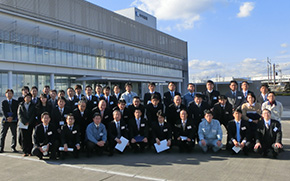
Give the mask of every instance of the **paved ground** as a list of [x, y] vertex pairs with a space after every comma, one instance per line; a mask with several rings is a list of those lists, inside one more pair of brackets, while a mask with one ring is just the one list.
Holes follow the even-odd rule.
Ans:
[[115, 154], [112, 158], [105, 155], [101, 157], [96, 156], [91, 158], [82, 157], [78, 159], [69, 158], [63, 161], [47, 161], [39, 160], [35, 157], [21, 157], [21, 153], [11, 153], [9, 147], [10, 139], [10, 135], [8, 135], [6, 143], [5, 153], [0, 154], [0, 176], [1, 180], [87, 180], [264, 180], [289, 180], [290, 161], [290, 121], [282, 120], [283, 134], [283, 142], [285, 147], [285, 151], [279, 155], [278, 159], [262, 158], [259, 155], [251, 154], [247, 157], [243, 155], [231, 155], [226, 151], [222, 151], [218, 153], [213, 153], [203, 154], [197, 146], [193, 153], [189, 154], [187, 153], [183, 154], [179, 153], [177, 149], [173, 149], [170, 153], [155, 154], [153, 150], [140, 154], [134, 154], [130, 152], [122, 154]]

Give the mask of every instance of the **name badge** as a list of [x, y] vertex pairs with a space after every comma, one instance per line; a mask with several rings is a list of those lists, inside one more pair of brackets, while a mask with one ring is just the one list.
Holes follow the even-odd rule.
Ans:
[[241, 127], [241, 130], [246, 130], [246, 127]]
[[60, 126], [64, 125], [64, 121], [60, 121], [59, 124]]
[[148, 102], [147, 100], [147, 104], [150, 104], [151, 103], [150, 99]]
[[50, 131], [46, 134], [48, 135], [52, 135], [52, 131]]
[[38, 119], [37, 115], [35, 118], [36, 119]]
[[103, 136], [103, 133], [100, 133], [100, 136]]
[[145, 127], [145, 124], [143, 123], [142, 122], [141, 127]]
[[125, 126], [121, 126], [121, 130], [124, 130], [125, 128]]
[[242, 99], [242, 97], [240, 96], [236, 97], [239, 99]]
[[64, 114], [65, 119], [67, 116], [67, 114]]
[[74, 102], [76, 103], [73, 105], [77, 106], [78, 104], [78, 102]]
[[225, 114], [229, 114], [229, 112], [225, 112]]
[[216, 133], [218, 131], [216, 130], [212, 130], [213, 133]]
[[202, 131], [205, 132], [206, 132], [205, 128], [202, 128]]
[[192, 129], [192, 127], [191, 126], [187, 126], [187, 129]]
[[77, 132], [77, 130], [75, 130], [71, 133], [74, 134], [78, 133]]
[[180, 109], [177, 109], [177, 112], [180, 112]]
[[217, 97], [213, 97], [213, 100], [217, 100]]
[[279, 131], [278, 130], [278, 128], [276, 127], [272, 130], [275, 132]]
[[92, 102], [95, 104], [97, 104], [97, 101]]
[[113, 100], [112, 102], [111, 100], [110, 105], [114, 104]]
[[107, 115], [103, 118], [107, 119], [108, 117], [108, 115]]
[[166, 132], [169, 130], [167, 129], [162, 130], [165, 132]]
[[124, 116], [124, 118], [128, 118], [128, 116]]

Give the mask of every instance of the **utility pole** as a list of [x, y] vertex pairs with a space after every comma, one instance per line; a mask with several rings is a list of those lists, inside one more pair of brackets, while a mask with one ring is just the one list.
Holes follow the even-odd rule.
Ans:
[[271, 63], [271, 59], [270, 61], [269, 57], [267, 57], [267, 64], [268, 78], [268, 85], [270, 83], [271, 73], [271, 67], [272, 69]]
[[274, 88], [276, 88], [276, 77], [275, 64], [273, 64], [273, 78]]

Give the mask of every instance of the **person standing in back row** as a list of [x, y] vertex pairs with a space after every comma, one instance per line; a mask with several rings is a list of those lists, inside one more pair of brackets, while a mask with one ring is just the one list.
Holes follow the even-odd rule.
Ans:
[[168, 86], [169, 91], [165, 92], [163, 97], [164, 103], [164, 104], [166, 108], [170, 106], [169, 105], [173, 103], [173, 100], [176, 95], [182, 96], [181, 95], [181, 94], [175, 90], [176, 88], [175, 84], [173, 83], [175, 82], [170, 82], [169, 81]]

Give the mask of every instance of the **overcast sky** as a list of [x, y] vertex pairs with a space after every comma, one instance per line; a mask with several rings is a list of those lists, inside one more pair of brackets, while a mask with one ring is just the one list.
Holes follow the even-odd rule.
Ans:
[[157, 29], [171, 35], [188, 42], [188, 51], [190, 75], [190, 81], [201, 79], [214, 78], [218, 75], [222, 77], [244, 77], [267, 76], [267, 56], [274, 63], [278, 64], [277, 70], [281, 69], [283, 74], [290, 74], [290, 0], [260, 0], [253, 1], [231, 0], [87, 0], [90, 2], [112, 11], [129, 8], [134, 6], [157, 17]]

